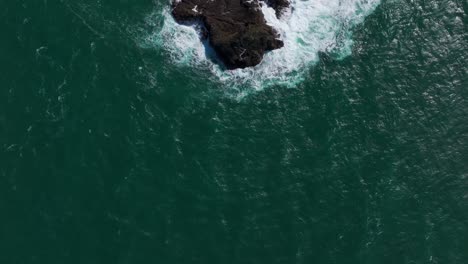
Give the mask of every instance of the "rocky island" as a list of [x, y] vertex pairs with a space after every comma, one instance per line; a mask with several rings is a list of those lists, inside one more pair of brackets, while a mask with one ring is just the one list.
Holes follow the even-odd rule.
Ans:
[[[175, 0], [172, 4], [172, 14], [176, 21], [180, 23], [199, 23], [202, 27], [202, 38], [207, 39], [209, 44], [214, 50], [219, 58], [226, 67], [228, 69], [244, 68], [254, 66], [260, 63], [265, 53], [283, 47], [283, 43], [280, 39], [278, 32], [268, 25], [261, 10], [260, 0]], [[285, 9], [289, 7], [289, 0], [267, 0], [263, 2], [276, 10], [276, 16], [280, 16]]]

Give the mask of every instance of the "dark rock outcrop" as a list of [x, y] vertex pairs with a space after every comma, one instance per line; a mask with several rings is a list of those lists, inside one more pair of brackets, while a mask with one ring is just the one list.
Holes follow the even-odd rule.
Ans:
[[[260, 63], [265, 53], [269, 51], [283, 47], [283, 43], [279, 38], [278, 33], [271, 27], [266, 22], [260, 8], [259, 0], [174, 0], [172, 14], [176, 21], [183, 23], [199, 22], [203, 25], [204, 29], [202, 36], [205, 36], [220, 59], [228, 69], [244, 68], [254, 66]], [[278, 15], [286, 6], [287, 0], [270, 0], [266, 3], [274, 7]]]

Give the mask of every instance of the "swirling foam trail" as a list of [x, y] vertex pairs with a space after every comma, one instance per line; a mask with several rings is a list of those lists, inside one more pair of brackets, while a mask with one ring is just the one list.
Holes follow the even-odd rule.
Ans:
[[303, 79], [308, 67], [318, 61], [318, 52], [332, 52], [340, 58], [350, 55], [352, 43], [351, 31], [354, 26], [363, 22], [365, 17], [374, 11], [380, 0], [291, 0], [292, 11], [278, 20], [273, 9], [262, 4], [262, 10], [268, 23], [278, 30], [285, 44], [283, 48], [268, 53], [260, 65], [252, 68], [224, 71], [217, 65], [208, 59], [206, 50], [200, 40], [196, 29], [190, 26], [180, 25], [175, 22], [168, 9], [163, 11], [164, 23], [160, 31], [154, 33], [148, 40], [161, 46], [168, 51], [174, 63], [205, 69], [209, 69], [217, 80], [236, 88], [252, 87], [257, 90], [273, 84], [279, 84], [289, 86], [294, 86]]

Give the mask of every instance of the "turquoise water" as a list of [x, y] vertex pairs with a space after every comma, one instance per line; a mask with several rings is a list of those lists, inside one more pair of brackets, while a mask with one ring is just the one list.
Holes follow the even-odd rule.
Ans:
[[0, 263], [287, 263], [390, 263], [468, 263], [468, 59], [467, 2], [454, 0], [380, 1], [361, 21], [353, 15], [347, 21], [355, 25], [341, 35], [350, 52], [339, 49], [315, 49], [316, 58], [299, 65], [287, 81], [295, 85], [280, 82], [242, 83], [223, 79], [207, 64], [180, 63], [169, 49], [154, 38], [168, 22], [162, 13], [168, 2], [151, 0], [129, 1], [92, 0], [62, 1], [7, 0], [0, 3], [1, 40], [0, 47]]

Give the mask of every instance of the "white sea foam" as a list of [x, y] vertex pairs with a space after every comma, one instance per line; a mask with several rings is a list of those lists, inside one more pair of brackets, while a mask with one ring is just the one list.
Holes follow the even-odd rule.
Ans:
[[352, 45], [351, 30], [358, 24], [363, 22], [365, 17], [374, 11], [380, 0], [291, 0], [291, 11], [277, 20], [273, 8], [262, 5], [262, 10], [268, 23], [280, 33], [285, 45], [282, 49], [275, 50], [266, 54], [261, 64], [251, 68], [226, 71], [208, 58], [206, 48], [200, 40], [199, 35], [195, 27], [176, 23], [170, 14], [170, 9], [163, 10], [164, 22], [161, 28], [146, 40], [163, 48], [170, 54], [172, 61], [176, 64], [195, 67], [201, 69], [208, 69], [216, 80], [238, 89], [248, 87], [258, 90], [273, 84], [278, 84], [288, 86], [294, 86], [303, 79], [309, 67], [318, 61], [318, 52], [331, 52], [340, 58], [350, 55]]

